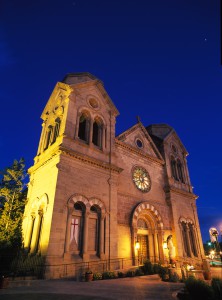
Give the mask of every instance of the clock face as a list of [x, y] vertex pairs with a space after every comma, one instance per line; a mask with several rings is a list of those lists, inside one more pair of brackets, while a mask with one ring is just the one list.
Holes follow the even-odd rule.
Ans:
[[133, 171], [133, 179], [134, 183], [139, 190], [143, 192], [148, 192], [150, 190], [151, 186], [151, 182], [150, 177], [148, 173], [144, 168], [140, 167], [135, 167]]

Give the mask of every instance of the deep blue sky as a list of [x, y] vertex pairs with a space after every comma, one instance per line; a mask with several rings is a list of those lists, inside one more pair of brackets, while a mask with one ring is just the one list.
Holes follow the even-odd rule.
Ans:
[[221, 130], [222, 68], [220, 62], [220, 0], [70, 0], [1, 0], [0, 5], [0, 97], [1, 109], [0, 170], [12, 164], [14, 159], [25, 158], [27, 168], [33, 164], [33, 159], [36, 154], [41, 130], [40, 115], [57, 81], [62, 80], [65, 74], [73, 72], [90, 72], [102, 80], [108, 93], [120, 112], [116, 125], [117, 135], [135, 124], [137, 114], [145, 126], [155, 123], [166, 123], [174, 127], [189, 153], [188, 160], [190, 175], [194, 191], [199, 196], [197, 204], [203, 240], [209, 239], [208, 231], [211, 226], [219, 228], [222, 224], [222, 201], [221, 197], [222, 163], [221, 157], [222, 141]]

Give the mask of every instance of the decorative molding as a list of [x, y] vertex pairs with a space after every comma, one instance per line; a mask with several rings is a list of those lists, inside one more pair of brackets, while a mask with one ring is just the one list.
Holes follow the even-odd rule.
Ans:
[[106, 170], [111, 170], [111, 171], [119, 174], [120, 173], [124, 170], [123, 169], [114, 165], [88, 156], [66, 148], [61, 146], [60, 149], [62, 154], [64, 154], [74, 158], [85, 163], [96, 166], [102, 168]]
[[145, 153], [141, 150], [135, 148], [117, 139], [115, 139], [115, 143], [118, 148], [118, 146], [125, 150], [137, 155], [139, 155], [144, 158], [149, 159], [151, 161], [156, 163], [160, 165], [164, 165], [166, 163], [161, 159], [157, 158]]

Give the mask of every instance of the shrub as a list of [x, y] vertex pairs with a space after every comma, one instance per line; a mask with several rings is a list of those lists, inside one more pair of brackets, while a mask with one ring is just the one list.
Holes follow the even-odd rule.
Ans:
[[135, 271], [131, 270], [130, 270], [126, 273], [126, 277], [134, 277], [135, 275]]
[[102, 273], [97, 272], [93, 274], [93, 280], [102, 280]]
[[158, 273], [160, 277], [163, 281], [167, 281], [169, 278], [169, 271], [167, 267], [159, 266], [159, 270]]
[[141, 268], [139, 268], [135, 270], [135, 276], [143, 276], [144, 274], [144, 273]]
[[179, 276], [176, 272], [172, 273], [170, 271], [169, 276], [169, 281], [172, 282], [180, 282], [180, 280]]
[[124, 278], [126, 275], [122, 272], [119, 271], [118, 274], [119, 279], [120, 278]]
[[144, 274], [149, 275], [155, 274], [154, 273], [153, 266], [151, 262], [149, 260], [145, 260], [144, 263], [143, 268], [142, 266]]
[[220, 278], [214, 277], [213, 279], [212, 277], [211, 285], [214, 292], [215, 299], [222, 299], [222, 280]]
[[159, 274], [159, 273], [161, 266], [160, 264], [154, 264], [153, 266], [153, 270], [154, 274]]
[[191, 299], [194, 300], [198, 299], [205, 300], [212, 300], [214, 299], [214, 295], [212, 287], [208, 285], [205, 281], [198, 279], [192, 278], [194, 277], [189, 277], [185, 282], [185, 286], [189, 294]]
[[112, 271], [105, 271], [107, 272], [103, 272], [102, 275], [102, 279], [111, 279], [116, 278], [115, 273]]

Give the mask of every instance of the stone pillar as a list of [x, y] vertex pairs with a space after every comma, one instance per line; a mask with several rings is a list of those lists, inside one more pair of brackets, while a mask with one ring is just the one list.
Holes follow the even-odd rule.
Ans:
[[186, 225], [186, 237], [188, 248], [188, 252], [190, 253], [188, 253], [190, 257], [193, 257], [193, 254], [191, 249], [190, 240], [189, 231], [189, 227], [187, 223]]
[[26, 238], [26, 243], [25, 247], [29, 252], [30, 250], [31, 242], [32, 240], [33, 232], [35, 221], [35, 216], [33, 215], [31, 215], [31, 218], [28, 223], [28, 230]]
[[90, 214], [88, 209], [87, 208], [85, 214], [84, 218], [84, 222], [83, 235], [83, 260], [87, 260], [89, 259], [88, 248], [88, 230], [89, 214]]
[[43, 147], [44, 149], [44, 144], [46, 133], [45, 126], [45, 122], [43, 122], [42, 126], [42, 130], [39, 144], [38, 151], [37, 153], [39, 154], [44, 150]]
[[66, 229], [66, 233], [65, 248], [65, 253], [69, 252], [70, 240], [70, 232], [71, 226], [72, 214], [73, 208], [68, 208], [67, 224]]
[[99, 248], [99, 257], [102, 259], [104, 259], [105, 255], [104, 250], [104, 224], [105, 216], [101, 216], [100, 223], [100, 239], [99, 243], [100, 241]]
[[149, 243], [149, 247], [150, 261], [153, 262], [154, 262], [154, 247], [153, 234], [149, 234], [148, 237]]
[[106, 135], [105, 137], [106, 131], [105, 127], [103, 124], [102, 131], [102, 141], [101, 148], [104, 149], [106, 148]]
[[158, 235], [156, 232], [154, 235], [154, 244], [155, 258], [155, 262], [158, 262], [160, 258], [159, 253], [159, 246], [158, 239]]
[[161, 231], [159, 231], [158, 234], [157, 238], [158, 237], [159, 252], [159, 256], [160, 260], [164, 262], [165, 260], [163, 247], [164, 239], [164, 233]]
[[33, 237], [31, 243], [31, 247], [30, 252], [33, 253], [37, 252], [38, 248], [37, 250], [38, 246], [40, 237], [41, 225], [43, 214], [41, 210], [40, 212], [39, 210], [38, 215], [35, 222], [33, 232]]
[[79, 113], [77, 116], [76, 126], [75, 137], [77, 140], [78, 136], [79, 126], [79, 122], [81, 114]]
[[89, 123], [89, 145], [93, 144], [92, 143], [93, 131], [93, 126], [94, 120], [92, 119], [88, 122], [86, 123]]

